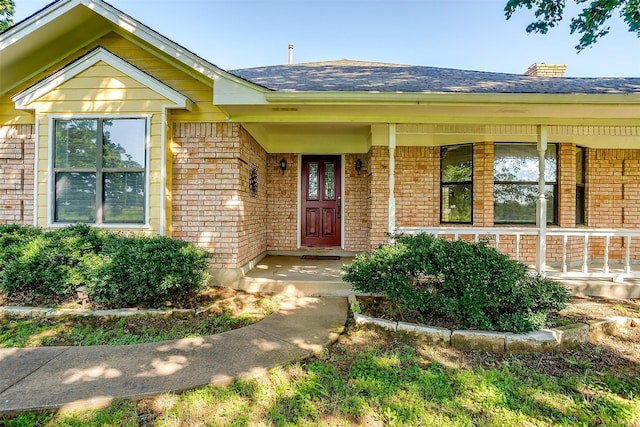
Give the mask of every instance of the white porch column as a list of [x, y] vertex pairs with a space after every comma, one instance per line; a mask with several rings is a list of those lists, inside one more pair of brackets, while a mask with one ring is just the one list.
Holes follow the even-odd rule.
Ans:
[[537, 148], [539, 157], [539, 179], [538, 183], [539, 189], [539, 195], [537, 205], [537, 215], [536, 222], [539, 230], [536, 255], [536, 268], [539, 274], [543, 274], [546, 269], [546, 246], [547, 202], [545, 194], [545, 156], [547, 148], [547, 127], [544, 125], [538, 125], [538, 132]]
[[395, 184], [395, 160], [396, 138], [396, 124], [392, 122], [389, 126], [388, 144], [389, 152], [389, 189], [388, 212], [388, 232], [393, 233], [396, 227], [396, 207], [394, 190]]

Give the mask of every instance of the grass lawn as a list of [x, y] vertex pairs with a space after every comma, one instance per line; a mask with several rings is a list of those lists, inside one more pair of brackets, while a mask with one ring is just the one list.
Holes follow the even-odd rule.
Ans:
[[[199, 315], [184, 313], [122, 316], [74, 316], [70, 315], [53, 317], [0, 315], [0, 347], [14, 347], [112, 345], [134, 344], [216, 334], [245, 326], [260, 320], [277, 309], [278, 303], [277, 298], [219, 288], [211, 288], [189, 304], [200, 308], [209, 307], [208, 311]], [[67, 302], [64, 308], [77, 308], [77, 303]]]
[[180, 394], [167, 394], [137, 402], [117, 401], [104, 409], [71, 413], [29, 413], [0, 422], [8, 426], [152, 426], [192, 426], [196, 425], [243, 426], [293, 425], [376, 426], [412, 425], [437, 426], [640, 426], [640, 328], [630, 328], [617, 337], [609, 337], [597, 345], [588, 344], [567, 352], [525, 355], [502, 355], [434, 347], [415, 335], [391, 333], [374, 327], [358, 327], [350, 324], [338, 341], [319, 356], [272, 371], [267, 376], [256, 379], [237, 381], [227, 388], [204, 387]]

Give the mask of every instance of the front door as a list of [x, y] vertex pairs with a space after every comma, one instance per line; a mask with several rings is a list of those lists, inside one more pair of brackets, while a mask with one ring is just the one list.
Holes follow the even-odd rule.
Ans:
[[341, 242], [341, 156], [331, 155], [333, 156], [302, 156], [301, 173], [302, 184], [301, 189], [301, 245], [320, 247], [334, 246], [339, 247]]

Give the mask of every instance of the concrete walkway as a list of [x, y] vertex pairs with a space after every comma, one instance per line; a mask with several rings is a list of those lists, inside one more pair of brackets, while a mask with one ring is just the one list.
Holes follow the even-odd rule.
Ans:
[[347, 319], [347, 300], [343, 297], [301, 297], [281, 303], [279, 311], [259, 322], [243, 328], [212, 336], [125, 346], [54, 347], [0, 349], [0, 415], [35, 409], [70, 409], [106, 406], [115, 398], [137, 398], [206, 385], [226, 386], [238, 378], [250, 378], [292, 361], [300, 360], [317, 353], [336, 339], [343, 330]]

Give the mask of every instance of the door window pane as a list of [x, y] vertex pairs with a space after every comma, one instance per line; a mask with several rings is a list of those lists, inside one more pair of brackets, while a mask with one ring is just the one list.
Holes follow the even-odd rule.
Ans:
[[91, 223], [95, 222], [96, 202], [96, 173], [90, 173], [58, 172], [55, 176], [55, 221], [68, 222], [86, 222]]
[[307, 200], [318, 200], [318, 177], [319, 179], [318, 171], [318, 163], [309, 163], [308, 182], [308, 189]]
[[325, 200], [335, 200], [335, 164], [331, 163], [325, 163], [325, 184], [324, 188], [325, 192], [324, 196]]
[[138, 223], [144, 222], [144, 192], [145, 184], [144, 173], [140, 172], [128, 172], [124, 173], [104, 173], [104, 183], [103, 222], [115, 222]]

